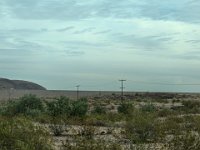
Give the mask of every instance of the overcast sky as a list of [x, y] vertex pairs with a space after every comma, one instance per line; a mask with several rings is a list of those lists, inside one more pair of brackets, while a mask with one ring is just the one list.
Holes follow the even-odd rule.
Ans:
[[[77, 84], [81, 85], [80, 89], [85, 90], [119, 90], [120, 83], [118, 79], [126, 79], [125, 85], [127, 90], [134, 91], [170, 91], [174, 92], [179, 91], [200, 92], [200, 85], [182, 85], [185, 84], [200, 84], [200, 0], [169, 0], [165, 1], [157, 0], [0, 0], [0, 77], [15, 79], [21, 79], [36, 82], [50, 89], [74, 90]], [[161, 83], [168, 83], [164, 85]]]

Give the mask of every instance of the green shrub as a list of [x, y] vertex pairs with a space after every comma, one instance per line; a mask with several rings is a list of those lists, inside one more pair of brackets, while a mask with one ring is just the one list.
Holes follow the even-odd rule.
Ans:
[[40, 98], [36, 97], [36, 95], [28, 94], [30, 95], [26, 95], [19, 99], [19, 104], [18, 102], [17, 108], [19, 113], [24, 113], [24, 114], [29, 110], [37, 110], [44, 111], [44, 108], [43, 103]]
[[130, 114], [134, 109], [133, 105], [129, 103], [121, 103], [119, 107], [118, 105], [118, 112], [121, 113], [126, 114]]
[[47, 124], [52, 122], [52, 116], [49, 115], [45, 113], [41, 114], [37, 116], [34, 116], [34, 118], [30, 118], [35, 122], [38, 122], [42, 124]]
[[179, 103], [181, 101], [178, 99], [173, 99], [172, 101], [173, 105], [175, 103]]
[[9, 119], [11, 118], [6, 118], [2, 119], [1, 117], [0, 122], [0, 149], [3, 150], [50, 150], [52, 149], [51, 144], [52, 146], [52, 141], [48, 132], [45, 131], [42, 127], [34, 125], [29, 121], [25, 119], [15, 118]]
[[153, 104], [149, 103], [147, 104], [146, 104], [142, 106], [141, 105], [141, 110], [145, 112], [155, 112], [157, 110], [155, 106]]
[[103, 107], [99, 105], [95, 106], [93, 111], [92, 112], [92, 113], [97, 114], [106, 114], [106, 109]]
[[190, 100], [186, 101], [182, 101], [182, 103], [184, 106], [185, 107], [191, 109], [198, 107], [200, 107], [200, 102], [199, 101], [195, 101], [194, 99], [194, 101]]
[[131, 139], [133, 143], [143, 143], [147, 142], [152, 141], [156, 138], [156, 130], [154, 125], [155, 125], [155, 114], [145, 113], [141, 111], [134, 111], [132, 118], [129, 118], [127, 121], [125, 128], [127, 137]]
[[200, 148], [200, 139], [199, 135], [196, 134], [192, 132], [187, 132], [180, 135], [174, 135], [174, 137], [170, 141], [166, 143], [164, 148], [167, 149], [165, 148], [172, 150], [199, 150]]
[[85, 99], [82, 99], [75, 101], [72, 102], [71, 112], [70, 115], [73, 116], [78, 116], [82, 117], [82, 116], [86, 115], [86, 114], [88, 110], [88, 106], [87, 99], [83, 98]]
[[18, 102], [16, 101], [10, 101], [4, 105], [1, 109], [1, 114], [7, 116], [14, 116], [18, 114], [17, 108]]
[[157, 131], [157, 135], [158, 133], [160, 137], [164, 137], [168, 135], [181, 134], [179, 133], [183, 130], [185, 130], [181, 128], [180, 124], [182, 124], [182, 120], [183, 122], [182, 118], [178, 118], [173, 116], [168, 116], [170, 117], [167, 117], [163, 120], [159, 122], [159, 121], [156, 122], [156, 126], [155, 126]]
[[185, 101], [182, 101], [183, 106], [181, 108], [179, 105], [179, 111], [182, 113], [191, 113], [195, 114], [200, 112], [200, 102], [195, 100], [189, 100]]
[[35, 117], [40, 116], [43, 112], [41, 110], [35, 109], [28, 109], [25, 114], [28, 116]]
[[31, 95], [26, 95], [22, 97], [18, 100], [13, 101], [9, 101], [4, 107], [4, 111], [3, 109], [2, 114], [5, 115], [14, 116], [20, 114], [27, 115], [31, 115], [33, 116], [38, 115], [43, 112], [44, 112], [44, 107], [43, 103], [40, 98], [38, 98], [34, 95], [29, 94]]
[[55, 117], [56, 116], [66, 115], [66, 116], [70, 115], [71, 110], [71, 106], [70, 101], [69, 99], [63, 96], [61, 96], [61, 97], [55, 100], [56, 101], [52, 101], [50, 102], [46, 101], [47, 109], [48, 114]]
[[157, 112], [158, 117], [166, 117], [172, 115], [173, 113], [170, 109], [164, 108], [163, 108]]
[[70, 101], [68, 98], [64, 97], [59, 97], [61, 98], [54, 100], [56, 101], [46, 102], [47, 108], [47, 113], [52, 116], [54, 117], [59, 116], [63, 116], [61, 115], [68, 116], [81, 116], [81, 117], [85, 115], [87, 113], [88, 109], [87, 99], [82, 99], [75, 101]]

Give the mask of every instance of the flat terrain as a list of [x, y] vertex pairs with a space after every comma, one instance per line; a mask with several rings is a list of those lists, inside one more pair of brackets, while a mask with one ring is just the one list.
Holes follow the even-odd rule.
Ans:
[[[43, 138], [47, 140], [51, 139], [52, 143], [50, 145], [56, 150], [82, 150], [86, 149], [105, 150], [103, 149], [112, 150], [164, 150], [189, 150], [192, 146], [192, 150], [199, 150], [200, 148], [200, 120], [200, 94], [194, 93], [165, 93], [125, 92], [122, 100], [121, 97], [120, 92], [103, 92], [81, 91], [79, 93], [79, 98], [86, 97], [85, 99], [76, 100], [76, 91], [59, 91], [37, 90], [16, 90], [9, 93], [5, 90], [0, 92], [2, 100], [2, 104], [0, 108], [0, 117], [1, 121], [0, 125], [11, 118], [11, 122], [18, 120], [14, 125], [14, 129], [20, 122], [24, 122], [19, 126], [19, 130], [24, 128], [23, 125], [26, 121], [33, 123], [36, 128], [33, 132], [36, 137], [34, 142], [37, 143], [39, 137]], [[46, 134], [40, 134], [39, 126]], [[0, 136], [6, 134], [0, 130]], [[31, 133], [29, 133], [25, 139], [30, 138]], [[34, 94], [37, 96], [31, 95], [22, 96], [25, 94]], [[16, 135], [9, 136], [13, 138], [16, 136], [16, 140], [18, 140]], [[16, 132], [20, 134], [26, 130]], [[45, 137], [41, 137], [43, 135], [48, 135]], [[32, 150], [37, 150], [37, 148], [33, 148]], [[27, 131], [32, 132], [29, 128]], [[10, 94], [8, 99], [7, 94]], [[8, 101], [9, 97], [11, 101]], [[33, 145], [37, 147], [37, 144]]]
[[[24, 90], [8, 89], [0, 90], [0, 100], [4, 100], [15, 99], [19, 98], [25, 95], [26, 94], [33, 94], [37, 96], [38, 97], [46, 99], [54, 99], [55, 97], [64, 96], [65, 96], [71, 99], [76, 99], [77, 97], [77, 91], [61, 90]], [[139, 92], [124, 92], [124, 95], [126, 99], [130, 99], [139, 97], [142, 98], [150, 98], [171, 99], [176, 98], [187, 99], [200, 100], [200, 93], [159, 93]], [[109, 98], [111, 97], [120, 99], [121, 92], [117, 91], [79, 91], [79, 97], [93, 97], [93, 98], [97, 97]]]

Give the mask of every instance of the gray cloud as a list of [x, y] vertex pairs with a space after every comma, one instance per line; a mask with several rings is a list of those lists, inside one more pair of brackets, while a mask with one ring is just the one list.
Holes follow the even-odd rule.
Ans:
[[35, 1], [29, 0], [6, 0], [5, 4], [9, 9], [12, 13], [11, 15], [21, 18], [26, 19], [54, 19], [69, 20], [73, 20], [84, 19], [92, 17], [105, 17], [126, 18], [145, 17], [160, 20], [166, 19], [167, 20], [176, 20], [188, 22], [199, 22], [200, 18], [200, 1], [182, 0], [169, 0], [167, 1], [153, 0], [150, 2], [149, 0], [133, 1], [129, 0], [125, 1], [114, 0], [106, 1], [107, 0], [94, 1], [94, 3], [85, 3], [79, 4], [78, 1], [72, 0], [62, 0], [64, 1], [56, 0], [33, 0]]
[[[31, 80], [35, 80], [38, 74], [37, 80], [44, 80], [52, 88], [60, 88], [66, 86], [62, 79], [70, 79], [69, 84], [74, 85], [74, 81], [77, 81], [74, 75], [78, 77], [79, 81], [84, 80], [88, 83], [92, 78], [97, 82], [102, 82], [99, 77], [108, 80], [117, 79], [122, 76], [144, 80], [158, 80], [168, 82], [176, 81], [182, 76], [189, 80], [193, 80], [195, 75], [197, 76], [194, 80], [199, 81], [198, 74], [192, 72], [199, 69], [200, 52], [198, 51], [200, 42], [199, 37], [200, 2], [196, 0], [170, 0], [166, 1], [154, 0], [126, 0], [122, 1], [118, 0], [90, 0], [88, 1], [82, 0], [2, 0], [0, 3], [0, 65], [1, 73], [10, 76], [23, 78], [29, 76]], [[57, 76], [61, 82], [55, 82]], [[157, 90], [166, 89], [158, 87]], [[143, 90], [148, 88], [142, 86]], [[51, 78], [46, 77], [51, 75]], [[111, 85], [110, 89], [114, 88]], [[180, 90], [176, 87], [175, 90]]]
[[104, 48], [111, 45], [111, 43], [99, 42], [95, 43], [83, 41], [74, 40], [74, 41], [72, 40], [70, 41], [61, 41], [60, 43], [64, 45], [64, 47], [74, 49], [78, 49], [93, 48], [100, 48], [98, 47]]
[[85, 54], [85, 52], [84, 51], [70, 50], [66, 50], [65, 53], [67, 56], [81, 56]]
[[185, 41], [185, 42], [193, 44], [199, 44], [200, 42], [200, 40], [189, 40]]
[[4, 31], [6, 32], [6, 34], [14, 35], [19, 37], [19, 36], [23, 37], [27, 37], [35, 35], [46, 32], [49, 30], [44, 28], [42, 29], [30, 29], [23, 28], [19, 29], [13, 29]]
[[100, 34], [104, 34], [109, 33], [113, 30], [108, 29], [110, 30], [105, 30], [97, 32], [93, 33], [97, 35]]
[[3, 42], [6, 46], [7, 48], [14, 49], [21, 49], [26, 50], [27, 48], [27, 51], [32, 49], [37, 50], [39, 50], [43, 48], [43, 46], [36, 42], [32, 41], [28, 41], [21, 38], [7, 37], [8, 38], [3, 38], [4, 40], [4, 42]]
[[76, 27], [72, 26], [67, 27], [58, 29], [55, 30], [58, 32], [63, 32], [74, 29]]
[[154, 52], [159, 51], [163, 51], [161, 50], [166, 49], [165, 46], [165, 44], [171, 41], [173, 41], [173, 36], [168, 35], [164, 35], [146, 36], [140, 36], [133, 34], [129, 35], [123, 34], [118, 34], [118, 36], [114, 35], [113, 38], [114, 41], [117, 42], [125, 43], [125, 45], [127, 45], [132, 46], [129, 48], [133, 48], [138, 50], [142, 52], [147, 51], [152, 51]]
[[95, 28], [96, 27], [90, 27], [88, 28], [87, 28], [80, 30], [74, 32], [74, 34], [81, 34], [93, 31]]
[[150, 40], [154, 41], [158, 43], [162, 42], [160, 43], [165, 42], [167, 42], [173, 40], [173, 36], [171, 35], [157, 35], [153, 36], [146, 36], [141, 38], [145, 40], [143, 41]]
[[90, 17], [90, 8], [89, 10], [87, 6], [79, 6], [77, 5], [75, 0], [62, 0], [64, 1], [56, 0], [50, 0], [52, 1], [46, 0], [34, 0], [36, 1], [28, 0], [7, 0], [6, 3], [9, 7], [13, 15], [20, 18], [27, 19], [51, 19], [74, 20], [88, 17], [89, 15]]
[[176, 20], [188, 22], [199, 22], [200, 16], [200, 11], [199, 7], [200, 5], [200, 1], [196, 1], [195, 4], [193, 3], [189, 0], [172, 0], [164, 1], [154, 0], [150, 2], [146, 0], [145, 0], [146, 2], [147, 3], [140, 8], [140, 12], [141, 16], [144, 16], [149, 17], [153, 19], [162, 20]]
[[[2, 58], [6, 56], [6, 58], [9, 57], [11, 58], [16, 57], [20, 57], [21, 58], [25, 56], [29, 56], [31, 53], [31, 51], [22, 49], [12, 48], [13, 49], [9, 48], [5, 49], [7, 48], [2, 48], [0, 49], [1, 57]], [[12, 60], [14, 61], [11, 61], [11, 63], [16, 60], [16, 59], [16, 58]], [[10, 62], [10, 59], [9, 60]]]

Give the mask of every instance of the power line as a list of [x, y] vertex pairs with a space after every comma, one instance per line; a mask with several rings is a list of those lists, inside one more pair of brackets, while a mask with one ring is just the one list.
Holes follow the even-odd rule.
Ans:
[[[174, 83], [158, 82], [145, 81], [137, 80], [130, 80], [129, 78], [130, 83], [129, 84], [133, 83], [140, 84], [153, 85], [168, 86], [200, 86], [200, 83]], [[102, 88], [102, 89], [108, 86], [113, 87], [114, 85], [114, 81], [110, 81], [112, 82], [105, 82], [101, 84], [84, 84], [83, 87], [86, 88]], [[125, 87], [124, 86], [124, 82], [127, 80], [122, 79], [124, 80], [119, 80], [121, 83], [121, 88], [120, 86], [122, 98], [123, 100], [123, 95]], [[78, 85], [76, 86], [77, 90], [77, 100], [79, 97], [79, 91], [80, 85]]]
[[200, 83], [171, 83], [157, 82], [152, 82], [140, 81], [136, 81], [130, 80], [131, 82], [143, 84], [157, 85], [171, 85], [184, 86], [200, 86]]

